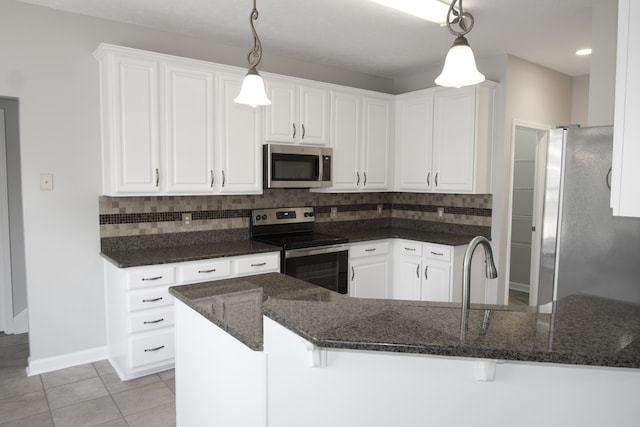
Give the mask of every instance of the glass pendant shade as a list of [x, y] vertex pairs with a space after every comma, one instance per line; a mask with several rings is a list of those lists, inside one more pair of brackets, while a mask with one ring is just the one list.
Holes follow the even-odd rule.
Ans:
[[458, 36], [446, 56], [442, 73], [435, 79], [435, 83], [440, 86], [453, 87], [457, 88], [477, 84], [485, 80], [485, 76], [479, 72], [476, 66], [474, 55], [465, 37]]
[[236, 103], [249, 105], [253, 107], [264, 105], [271, 105], [271, 101], [267, 97], [265, 89], [265, 84], [255, 68], [250, 68], [243, 81], [239, 95], [234, 100]]

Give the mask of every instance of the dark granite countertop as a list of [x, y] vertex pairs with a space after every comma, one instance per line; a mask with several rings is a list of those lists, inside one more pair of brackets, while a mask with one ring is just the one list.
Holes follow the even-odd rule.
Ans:
[[282, 274], [269, 273], [261, 275], [172, 287], [170, 293], [254, 350], [262, 350], [262, 313], [319, 347], [394, 352], [538, 362], [640, 368], [640, 307], [589, 296], [570, 296], [559, 301], [553, 314], [541, 313], [534, 309], [474, 304], [467, 312], [466, 328], [461, 328], [462, 312], [458, 304], [391, 300], [358, 299], [338, 294]]
[[445, 245], [455, 246], [468, 244], [475, 236], [471, 235], [446, 233], [399, 227], [393, 226], [385, 227], [356, 230], [342, 230], [339, 234], [349, 239], [349, 242], [357, 242], [382, 239], [394, 238], [398, 238]]
[[102, 250], [101, 255], [115, 265], [120, 268], [173, 263], [206, 259], [244, 255], [277, 251], [281, 251], [278, 247], [250, 240], [238, 240], [234, 241], [224, 241], [176, 246], [127, 249], [129, 250]]

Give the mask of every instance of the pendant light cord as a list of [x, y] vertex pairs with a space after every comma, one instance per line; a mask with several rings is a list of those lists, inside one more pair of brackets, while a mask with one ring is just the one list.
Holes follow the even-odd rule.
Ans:
[[[447, 14], [447, 18], [446, 25], [448, 29], [453, 35], [458, 36], [463, 36], [470, 32], [474, 25], [474, 20], [473, 16], [469, 13], [463, 10], [462, 4], [462, 0], [453, 0], [450, 6]], [[458, 25], [462, 31], [457, 31], [452, 28], [452, 25]], [[458, 10], [454, 7], [457, 2], [458, 4]], [[452, 15], [454, 17], [452, 20]]]
[[261, 61], [262, 51], [262, 46], [254, 25], [254, 21], [257, 20], [259, 15], [256, 6], [256, 0], [253, 0], [253, 8], [250, 15], [250, 24], [253, 36], [254, 42], [254, 47], [249, 53], [247, 58], [250, 68], [256, 68]]

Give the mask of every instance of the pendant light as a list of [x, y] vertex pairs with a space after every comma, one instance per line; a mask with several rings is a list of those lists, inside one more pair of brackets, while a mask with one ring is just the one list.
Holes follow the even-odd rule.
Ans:
[[246, 104], [255, 107], [261, 105], [272, 105], [266, 94], [264, 83], [257, 70], [257, 67], [261, 61], [262, 53], [262, 47], [253, 22], [258, 19], [258, 11], [256, 7], [256, 0], [253, 0], [253, 8], [250, 15], [250, 24], [254, 41], [254, 46], [248, 55], [248, 59], [249, 69], [243, 81], [239, 95], [233, 101], [240, 104]]
[[[458, 88], [464, 86], [475, 85], [485, 80], [485, 76], [477, 70], [474, 56], [467, 40], [464, 36], [472, 30], [474, 23], [474, 19], [472, 15], [462, 9], [462, 0], [453, 0], [449, 8], [447, 15], [446, 25], [449, 30], [456, 38], [452, 46], [446, 55], [445, 62], [442, 73], [435, 80], [436, 85]], [[461, 31], [457, 31], [452, 28], [452, 25], [458, 25]], [[457, 2], [459, 7], [455, 8]]]

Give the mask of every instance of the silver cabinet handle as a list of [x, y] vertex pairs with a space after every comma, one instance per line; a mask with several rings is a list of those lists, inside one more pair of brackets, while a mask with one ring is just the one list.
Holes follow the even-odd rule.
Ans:
[[366, 186], [367, 180], [367, 176], [366, 172], [363, 172], [364, 177], [363, 186]]
[[144, 352], [154, 352], [162, 349], [166, 346], [162, 345], [161, 346], [153, 348], [145, 349]]
[[356, 186], [358, 186], [360, 182], [360, 173], [358, 172], [356, 172], [357, 178]]
[[156, 276], [152, 277], [147, 277], [140, 279], [143, 281], [153, 281], [158, 280], [163, 278], [163, 276]]
[[304, 124], [301, 125], [302, 131], [301, 139], [304, 139], [305, 138], [305, 134], [306, 132]]
[[160, 318], [162, 319], [159, 319], [151, 321], [145, 321], [142, 323], [147, 324], [156, 324], [164, 321], [164, 318]]
[[210, 179], [210, 187], [213, 188], [214, 184], [214, 180], [215, 180], [214, 176], [214, 172], [212, 169], [210, 172], [211, 181]]
[[416, 268], [416, 277], [419, 278], [419, 274], [420, 264], [418, 264]]
[[435, 178], [434, 182], [435, 181], [436, 188], [438, 185], [438, 177], [439, 173], [436, 173]]
[[429, 252], [433, 255], [439, 256], [443, 256], [444, 254], [441, 252], [437, 252], [431, 251]]
[[413, 248], [405, 247], [404, 249], [407, 251], [414, 251], [417, 249]]
[[430, 172], [428, 172], [427, 177], [427, 185], [430, 186]]
[[355, 276], [355, 270], [353, 267], [351, 268], [352, 272], [351, 281], [353, 281]]
[[198, 273], [202, 274], [211, 273], [217, 271], [214, 267], [213, 269], [203, 270], [198, 270]]
[[222, 170], [222, 187], [224, 187], [226, 182], [226, 179], [225, 172], [226, 171]]
[[376, 248], [371, 248], [369, 249], [365, 249], [365, 252], [372, 252], [376, 251]]
[[259, 263], [251, 264], [251, 267], [258, 267], [263, 266], [267, 264], [267, 262], [263, 262]]
[[425, 279], [428, 280], [428, 266], [425, 266]]
[[155, 169], [156, 181], [155, 186], [158, 187], [159, 187], [159, 169], [157, 168]]
[[293, 130], [293, 134], [292, 138], [295, 139], [296, 135], [296, 127], [295, 123], [292, 124]]
[[609, 190], [611, 190], [611, 180], [612, 168], [609, 168], [608, 173], [607, 171], [606, 179], [605, 177], [606, 184]]
[[158, 298], [148, 299], [143, 299], [142, 302], [144, 303], [155, 302], [159, 301], [163, 299], [163, 297], [156, 297]]

